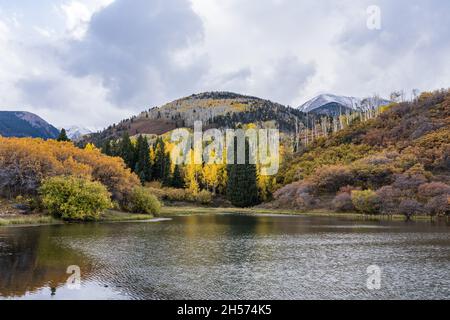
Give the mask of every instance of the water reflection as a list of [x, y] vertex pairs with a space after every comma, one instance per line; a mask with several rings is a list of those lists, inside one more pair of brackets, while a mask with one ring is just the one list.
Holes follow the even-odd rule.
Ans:
[[63, 245], [58, 245], [57, 240], [64, 232], [61, 227], [57, 226], [52, 227], [28, 228], [5, 228], [0, 231], [0, 292], [3, 297], [18, 297], [35, 292], [44, 287], [48, 287], [50, 290], [49, 295], [55, 295], [57, 288], [64, 284], [69, 276], [66, 272], [68, 265], [79, 265], [87, 275], [91, 270], [91, 266], [86, 258], [79, 252]]
[[[331, 218], [278, 216], [255, 216], [224, 214], [176, 217], [172, 220], [149, 223], [123, 223], [52, 226], [33, 228], [0, 228], [0, 293], [1, 297], [50, 298], [53, 290], [55, 299], [75, 298], [152, 299], [301, 299], [404, 298], [450, 298], [450, 232], [445, 223], [410, 223], [382, 221], [353, 221]], [[366, 289], [366, 267], [373, 264], [383, 267], [382, 290], [372, 291]], [[65, 272], [68, 265], [80, 265], [82, 272], [82, 289], [70, 292], [64, 285], [68, 276]]]

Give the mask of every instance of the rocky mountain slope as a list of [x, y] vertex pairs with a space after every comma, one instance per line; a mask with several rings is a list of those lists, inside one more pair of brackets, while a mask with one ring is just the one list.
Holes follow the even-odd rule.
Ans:
[[48, 139], [56, 138], [59, 134], [59, 130], [38, 116], [30, 112], [14, 111], [0, 111], [0, 135], [7, 137], [30, 137]]

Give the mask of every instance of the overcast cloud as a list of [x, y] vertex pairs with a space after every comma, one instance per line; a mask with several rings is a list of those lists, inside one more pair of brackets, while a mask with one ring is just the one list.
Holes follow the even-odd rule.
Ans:
[[[441, 0], [352, 1], [310, 0], [33, 0], [0, 1], [0, 110], [27, 110], [37, 113], [55, 125], [66, 126], [74, 124], [100, 128], [146, 109], [193, 93], [212, 90], [224, 90], [259, 96], [296, 107], [316, 95], [324, 92], [365, 97], [377, 93], [385, 97], [395, 90], [427, 90], [450, 86], [450, 1]], [[366, 25], [368, 17], [366, 10], [372, 4], [381, 8], [381, 30], [369, 30]]]

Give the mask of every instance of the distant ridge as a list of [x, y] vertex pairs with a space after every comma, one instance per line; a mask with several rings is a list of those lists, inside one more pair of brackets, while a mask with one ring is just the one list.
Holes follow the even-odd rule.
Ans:
[[0, 135], [6, 137], [28, 137], [48, 139], [56, 139], [59, 133], [59, 130], [35, 114], [23, 111], [0, 111]]
[[331, 94], [322, 94], [308, 101], [298, 108], [301, 111], [307, 113], [311, 113], [331, 115], [331, 116], [352, 111], [365, 111], [377, 108], [383, 105], [387, 105], [391, 102], [388, 100], [376, 97], [361, 98], [342, 96]]
[[74, 125], [67, 128], [65, 128], [68, 138], [74, 141], [80, 140], [83, 136], [93, 133], [93, 131], [85, 127], [79, 126]]
[[101, 146], [105, 141], [121, 138], [126, 131], [132, 137], [140, 134], [149, 135], [161, 135], [178, 128], [193, 128], [195, 121], [202, 121], [204, 129], [213, 128], [234, 128], [251, 123], [259, 127], [277, 128], [287, 134], [293, 134], [300, 127], [307, 123], [305, 114], [296, 109], [265, 99], [247, 95], [223, 91], [199, 93], [184, 97], [165, 104], [159, 107], [150, 108], [130, 118], [111, 125], [103, 131], [86, 135], [81, 140], [81, 145], [89, 142]]

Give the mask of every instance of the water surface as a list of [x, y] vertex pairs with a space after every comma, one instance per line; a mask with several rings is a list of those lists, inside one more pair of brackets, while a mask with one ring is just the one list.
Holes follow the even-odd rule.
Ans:
[[[0, 228], [0, 298], [29, 299], [450, 299], [450, 227], [444, 223], [369, 221], [351, 221], [346, 219], [302, 216], [260, 216], [225, 214], [183, 216], [149, 222], [57, 225], [52, 226]], [[367, 290], [367, 267], [371, 265], [377, 265], [382, 269], [380, 290]], [[69, 275], [65, 272], [71, 264], [81, 268], [81, 289], [70, 290], [66, 284]]]

